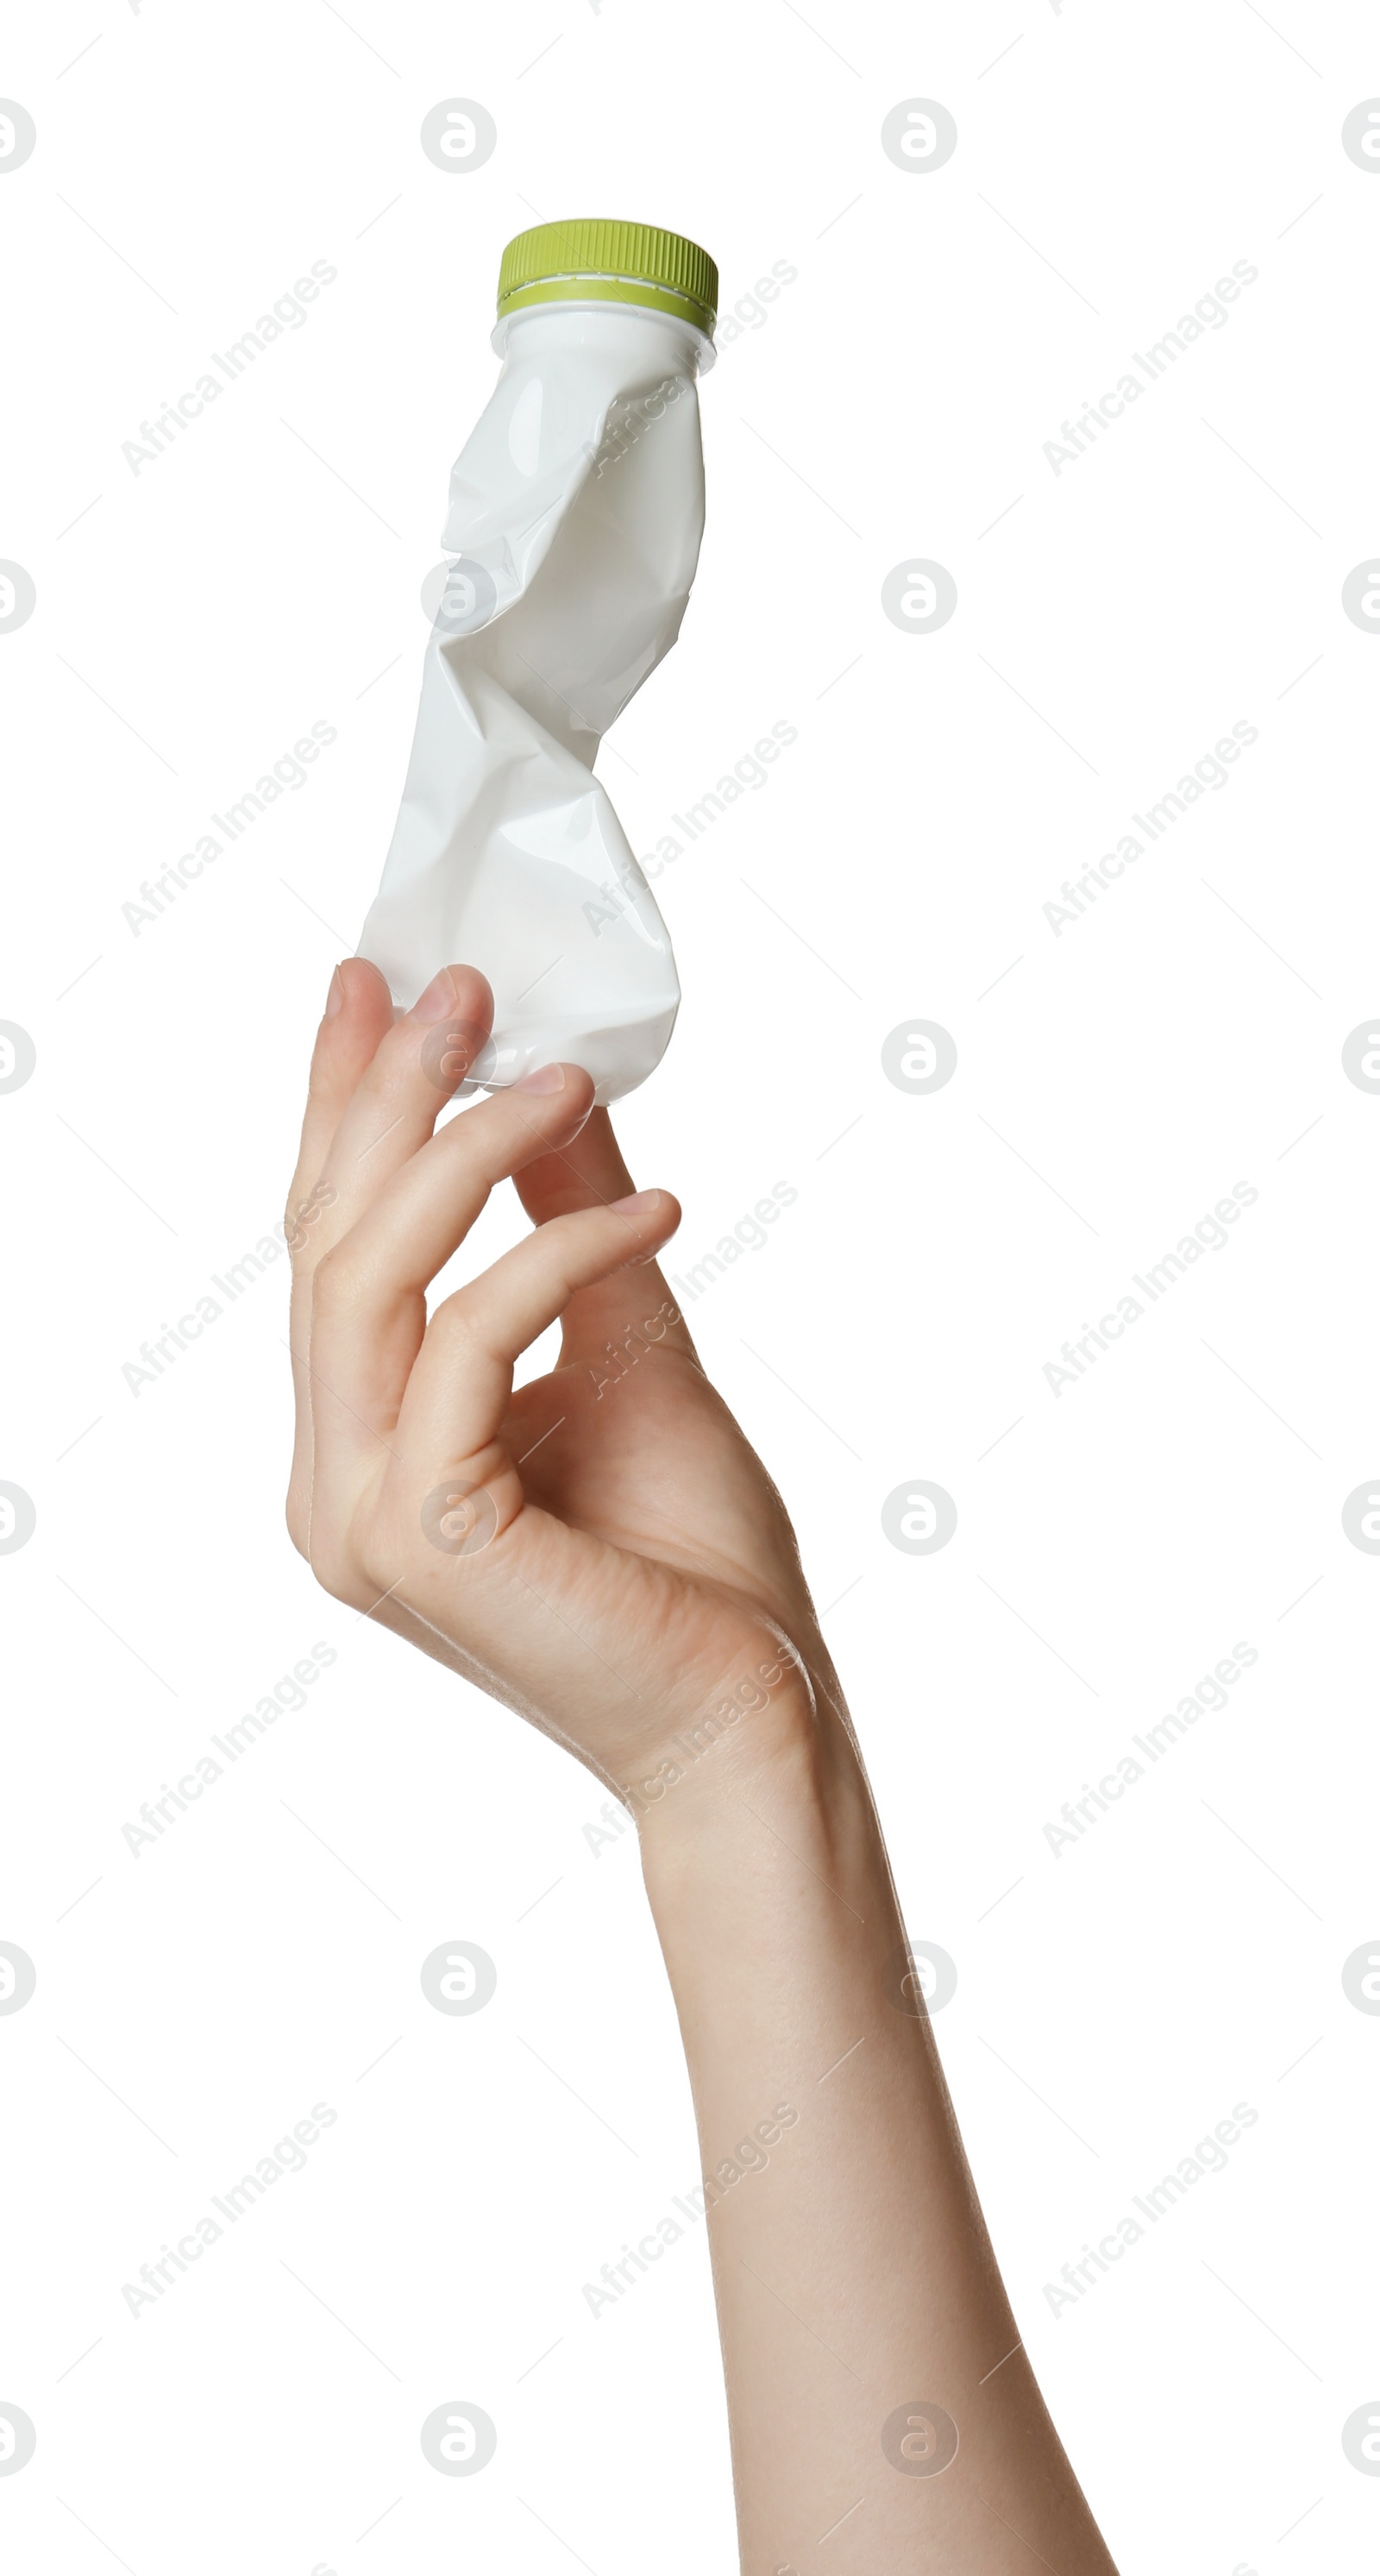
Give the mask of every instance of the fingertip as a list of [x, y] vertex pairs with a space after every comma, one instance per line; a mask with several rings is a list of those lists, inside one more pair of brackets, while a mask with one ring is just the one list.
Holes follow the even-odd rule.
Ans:
[[628, 1194], [608, 1203], [608, 1212], [626, 1220], [631, 1219], [647, 1232], [649, 1238], [662, 1243], [678, 1230], [682, 1216], [680, 1204], [669, 1191], [657, 1187]]
[[392, 1000], [387, 981], [373, 962], [356, 956], [340, 961], [333, 972], [317, 1037], [318, 1051], [324, 1046], [332, 1055], [343, 1048], [353, 1055], [363, 1043], [371, 1052], [392, 1022]]
[[388, 984], [376, 966], [364, 958], [344, 958], [333, 971], [323, 1013], [312, 1048], [301, 1142], [293, 1189], [298, 1194], [313, 1183], [321, 1170], [337, 1125], [354, 1090], [392, 1024], [392, 1002]]
[[332, 973], [316, 1044], [333, 1052], [343, 1047], [353, 1051], [364, 1038], [372, 1046], [392, 1020], [392, 1004], [388, 984], [376, 966], [364, 958], [352, 957], [339, 962]]
[[492, 987], [482, 970], [470, 965], [452, 962], [449, 968], [456, 992], [456, 1016], [484, 1027], [487, 1032], [492, 1026], [495, 1005]]
[[356, 955], [341, 961], [337, 967], [332, 982], [332, 991], [339, 989], [345, 1002], [355, 1007], [386, 1000], [391, 1013], [392, 1003], [388, 983], [379, 967], [370, 959]]
[[582, 1133], [593, 1113], [597, 1084], [585, 1068], [572, 1064], [562, 1064], [560, 1069], [565, 1079], [565, 1088], [568, 1095], [572, 1112], [578, 1115], [579, 1123], [574, 1135]]
[[558, 1061], [539, 1065], [511, 1086], [515, 1094], [545, 1097], [568, 1093], [570, 1106], [577, 1109], [583, 1102], [586, 1117], [592, 1104], [594, 1081], [584, 1069], [574, 1064]]

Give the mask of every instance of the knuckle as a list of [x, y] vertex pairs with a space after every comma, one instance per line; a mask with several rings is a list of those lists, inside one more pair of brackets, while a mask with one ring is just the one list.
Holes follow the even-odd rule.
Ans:
[[294, 1256], [309, 1246], [325, 1212], [336, 1205], [339, 1193], [330, 1182], [322, 1179], [305, 1195], [290, 1193], [283, 1219], [283, 1234], [290, 1253]]
[[360, 1093], [366, 1100], [391, 1108], [402, 1107], [413, 1071], [409, 1029], [400, 1021], [385, 1036], [365, 1072], [360, 1085]]
[[354, 1266], [343, 1245], [337, 1245], [324, 1252], [316, 1264], [312, 1276], [312, 1294], [314, 1309], [329, 1314], [338, 1312], [349, 1304], [354, 1292]]
[[375, 1514], [364, 1503], [347, 1504], [343, 1496], [333, 1496], [318, 1484], [302, 1550], [320, 1587], [341, 1604], [362, 1612], [375, 1603], [389, 1580], [376, 1581], [371, 1564], [370, 1532]]
[[352, 1556], [333, 1542], [329, 1536], [312, 1530], [303, 1549], [318, 1585], [334, 1599], [349, 1607], [359, 1608], [365, 1596], [365, 1589]]

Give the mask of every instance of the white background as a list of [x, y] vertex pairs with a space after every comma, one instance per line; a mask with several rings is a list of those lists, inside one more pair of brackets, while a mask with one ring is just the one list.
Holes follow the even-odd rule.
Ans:
[[[779, 719], [799, 741], [658, 883], [687, 997], [669, 1057], [619, 1117], [636, 1174], [683, 1197], [682, 1272], [780, 1180], [798, 1201], [690, 1310], [701, 1351], [786, 1492], [871, 1765], [913, 1936], [943, 1943], [960, 1973], [939, 2037], [1023, 2335], [1122, 2570], [1347, 2572], [1376, 2565], [1380, 2486], [1344, 2458], [1341, 2425], [1380, 2392], [1370, 2242], [1379, 2025], [1343, 1994], [1342, 1962], [1375, 1935], [1374, 1561], [1343, 1534], [1342, 1503], [1378, 1467], [1371, 1186], [1379, 1103], [1343, 1075], [1342, 1042], [1377, 1002], [1373, 710], [1380, 644], [1343, 614], [1340, 585], [1375, 540], [1373, 311], [1380, 182], [1342, 152], [1342, 117], [1380, 85], [1368, 11], [996, 0], [966, 9], [540, 1], [507, 10], [64, 0], [10, 16], [0, 86], [36, 119], [38, 149], [0, 181], [8, 308], [2, 553], [33, 576], [36, 612], [0, 641], [9, 857], [2, 1015], [33, 1033], [38, 1070], [0, 1103], [11, 1242], [4, 1476], [34, 1497], [37, 1533], [0, 1565], [10, 1635], [0, 1932], [36, 1961], [35, 1998], [0, 2024], [7, 2112], [1, 2395], [37, 2425], [34, 2460], [0, 2488], [9, 2564], [51, 2576], [188, 2571], [699, 2570], [734, 2562], [725, 2424], [703, 2231], [596, 2320], [581, 2290], [697, 2178], [689, 2095], [631, 1838], [592, 1850], [597, 1784], [491, 1704], [317, 1593], [281, 1525], [289, 1417], [282, 1262], [137, 1394], [121, 1370], [280, 1216], [313, 1026], [374, 889], [406, 762], [449, 464], [494, 380], [488, 336], [500, 248], [535, 219], [608, 212], [684, 229], [718, 257], [728, 308], [781, 260], [799, 273], [704, 384], [710, 524], [681, 644], [624, 717], [600, 763], [639, 852]], [[136, 2319], [120, 2290], [321, 2100], [339, 2116], [295, 2173]], [[137, 1859], [120, 1828], [321, 1639], [337, 1659], [263, 1741]], [[1259, 1661], [1112, 1812], [1055, 1857], [1042, 1828], [1242, 1639]], [[133, 474], [120, 448], [319, 259], [339, 277], [170, 452]], [[293, 791], [136, 937], [121, 909], [317, 720], [339, 737]], [[1259, 740], [1124, 877], [1056, 938], [1042, 907], [1239, 721]], [[1043, 2289], [1241, 2101], [1259, 2114], [1228, 2160], [1072, 2307]], [[1259, 1201], [1111, 1350], [1056, 1396], [1043, 1367], [1240, 1181]], [[1043, 444], [1242, 260], [1259, 278], [1078, 461], [1054, 473]], [[480, 2477], [438, 2478], [418, 2447], [422, 2417], [452, 2398], [486, 2409], [499, 2447]], [[419, 149], [423, 114], [451, 95], [487, 104], [500, 140], [483, 169], [446, 176]], [[913, 95], [943, 101], [960, 135], [944, 169], [907, 174], [879, 146], [884, 114]], [[958, 1073], [928, 1098], [887, 1082], [881, 1044], [909, 1013], [954, 1033]], [[493, 1955], [497, 1997], [472, 2019], [430, 2009], [419, 1962], [457, 1937]], [[912, 551], [952, 571], [957, 614], [927, 636], [887, 622], [880, 586]], [[958, 1534], [930, 1558], [888, 1544], [880, 1505], [917, 1476], [954, 1495]]]

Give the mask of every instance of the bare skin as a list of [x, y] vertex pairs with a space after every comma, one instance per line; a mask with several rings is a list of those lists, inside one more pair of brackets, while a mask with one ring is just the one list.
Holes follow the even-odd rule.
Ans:
[[[338, 968], [316, 1043], [300, 1157], [289, 1200], [297, 1434], [287, 1513], [292, 1537], [330, 1593], [393, 1628], [562, 1743], [627, 1803], [638, 1820], [646, 1884], [677, 2004], [696, 2105], [727, 2387], [743, 2576], [1033, 2576], [1116, 2576], [1020, 2347], [914, 1980], [876, 1812], [780, 1495], [704, 1373], [654, 1259], [680, 1221], [668, 1191], [636, 1194], [587, 1075], [570, 1065], [473, 1104], [433, 1134], [438, 1113], [486, 1033], [492, 1003], [482, 976], [456, 965], [396, 1025], [384, 980], [362, 960]], [[461, 1244], [494, 1185], [513, 1177], [534, 1231], [427, 1315], [427, 1286]], [[558, 1318], [563, 1346], [555, 1369], [513, 1393], [515, 1361]]]

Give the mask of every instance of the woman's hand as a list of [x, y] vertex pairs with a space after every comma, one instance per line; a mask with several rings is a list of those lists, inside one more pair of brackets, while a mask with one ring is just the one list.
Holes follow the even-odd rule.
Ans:
[[[1037, 2562], [1066, 2576], [1116, 2576], [1041, 2402], [986, 2239], [927, 2021], [899, 1999], [907, 1949], [880, 1831], [821, 1642], [781, 1501], [701, 1369], [654, 1259], [680, 1215], [666, 1192], [628, 1196], [628, 1177], [587, 1075], [567, 1066], [467, 1108], [433, 1136], [438, 1107], [474, 1060], [489, 1026], [489, 988], [470, 970], [449, 969], [396, 1028], [383, 978], [358, 959], [338, 969], [315, 1052], [302, 1152], [290, 1202], [299, 1437], [288, 1510], [292, 1535], [330, 1591], [407, 1634], [569, 1745], [645, 1815], [643, 1867], [687, 2048], [725, 2360], [744, 2570], [813, 2566], [827, 2541], [834, 2576], [901, 2576], [940, 2565], [988, 2576]], [[494, 1184], [513, 1174], [535, 1231], [426, 1317], [425, 1288], [463, 1241]], [[557, 1367], [513, 1395], [514, 1362], [558, 1316], [564, 1337]]]
[[[641, 1809], [684, 1780], [742, 1714], [772, 1706], [789, 1729], [811, 1702], [804, 1663], [821, 1670], [822, 1652], [785, 1507], [704, 1372], [654, 1256], [680, 1223], [676, 1200], [660, 1189], [636, 1195], [588, 1075], [573, 1066], [546, 1068], [518, 1087], [474, 1102], [433, 1134], [438, 1115], [488, 1036], [493, 1001], [484, 977], [460, 965], [443, 971], [397, 1025], [384, 978], [357, 958], [336, 970], [314, 1052], [300, 1154], [288, 1205], [297, 1437], [288, 1504], [290, 1534], [330, 1593], [382, 1619], [562, 1741]], [[535, 1231], [426, 1315], [426, 1287], [463, 1242], [494, 1185], [512, 1175]], [[513, 1369], [524, 1350], [558, 1317], [564, 1329], [558, 1365], [514, 1394]], [[723, 1776], [722, 1756], [698, 1777]]]

